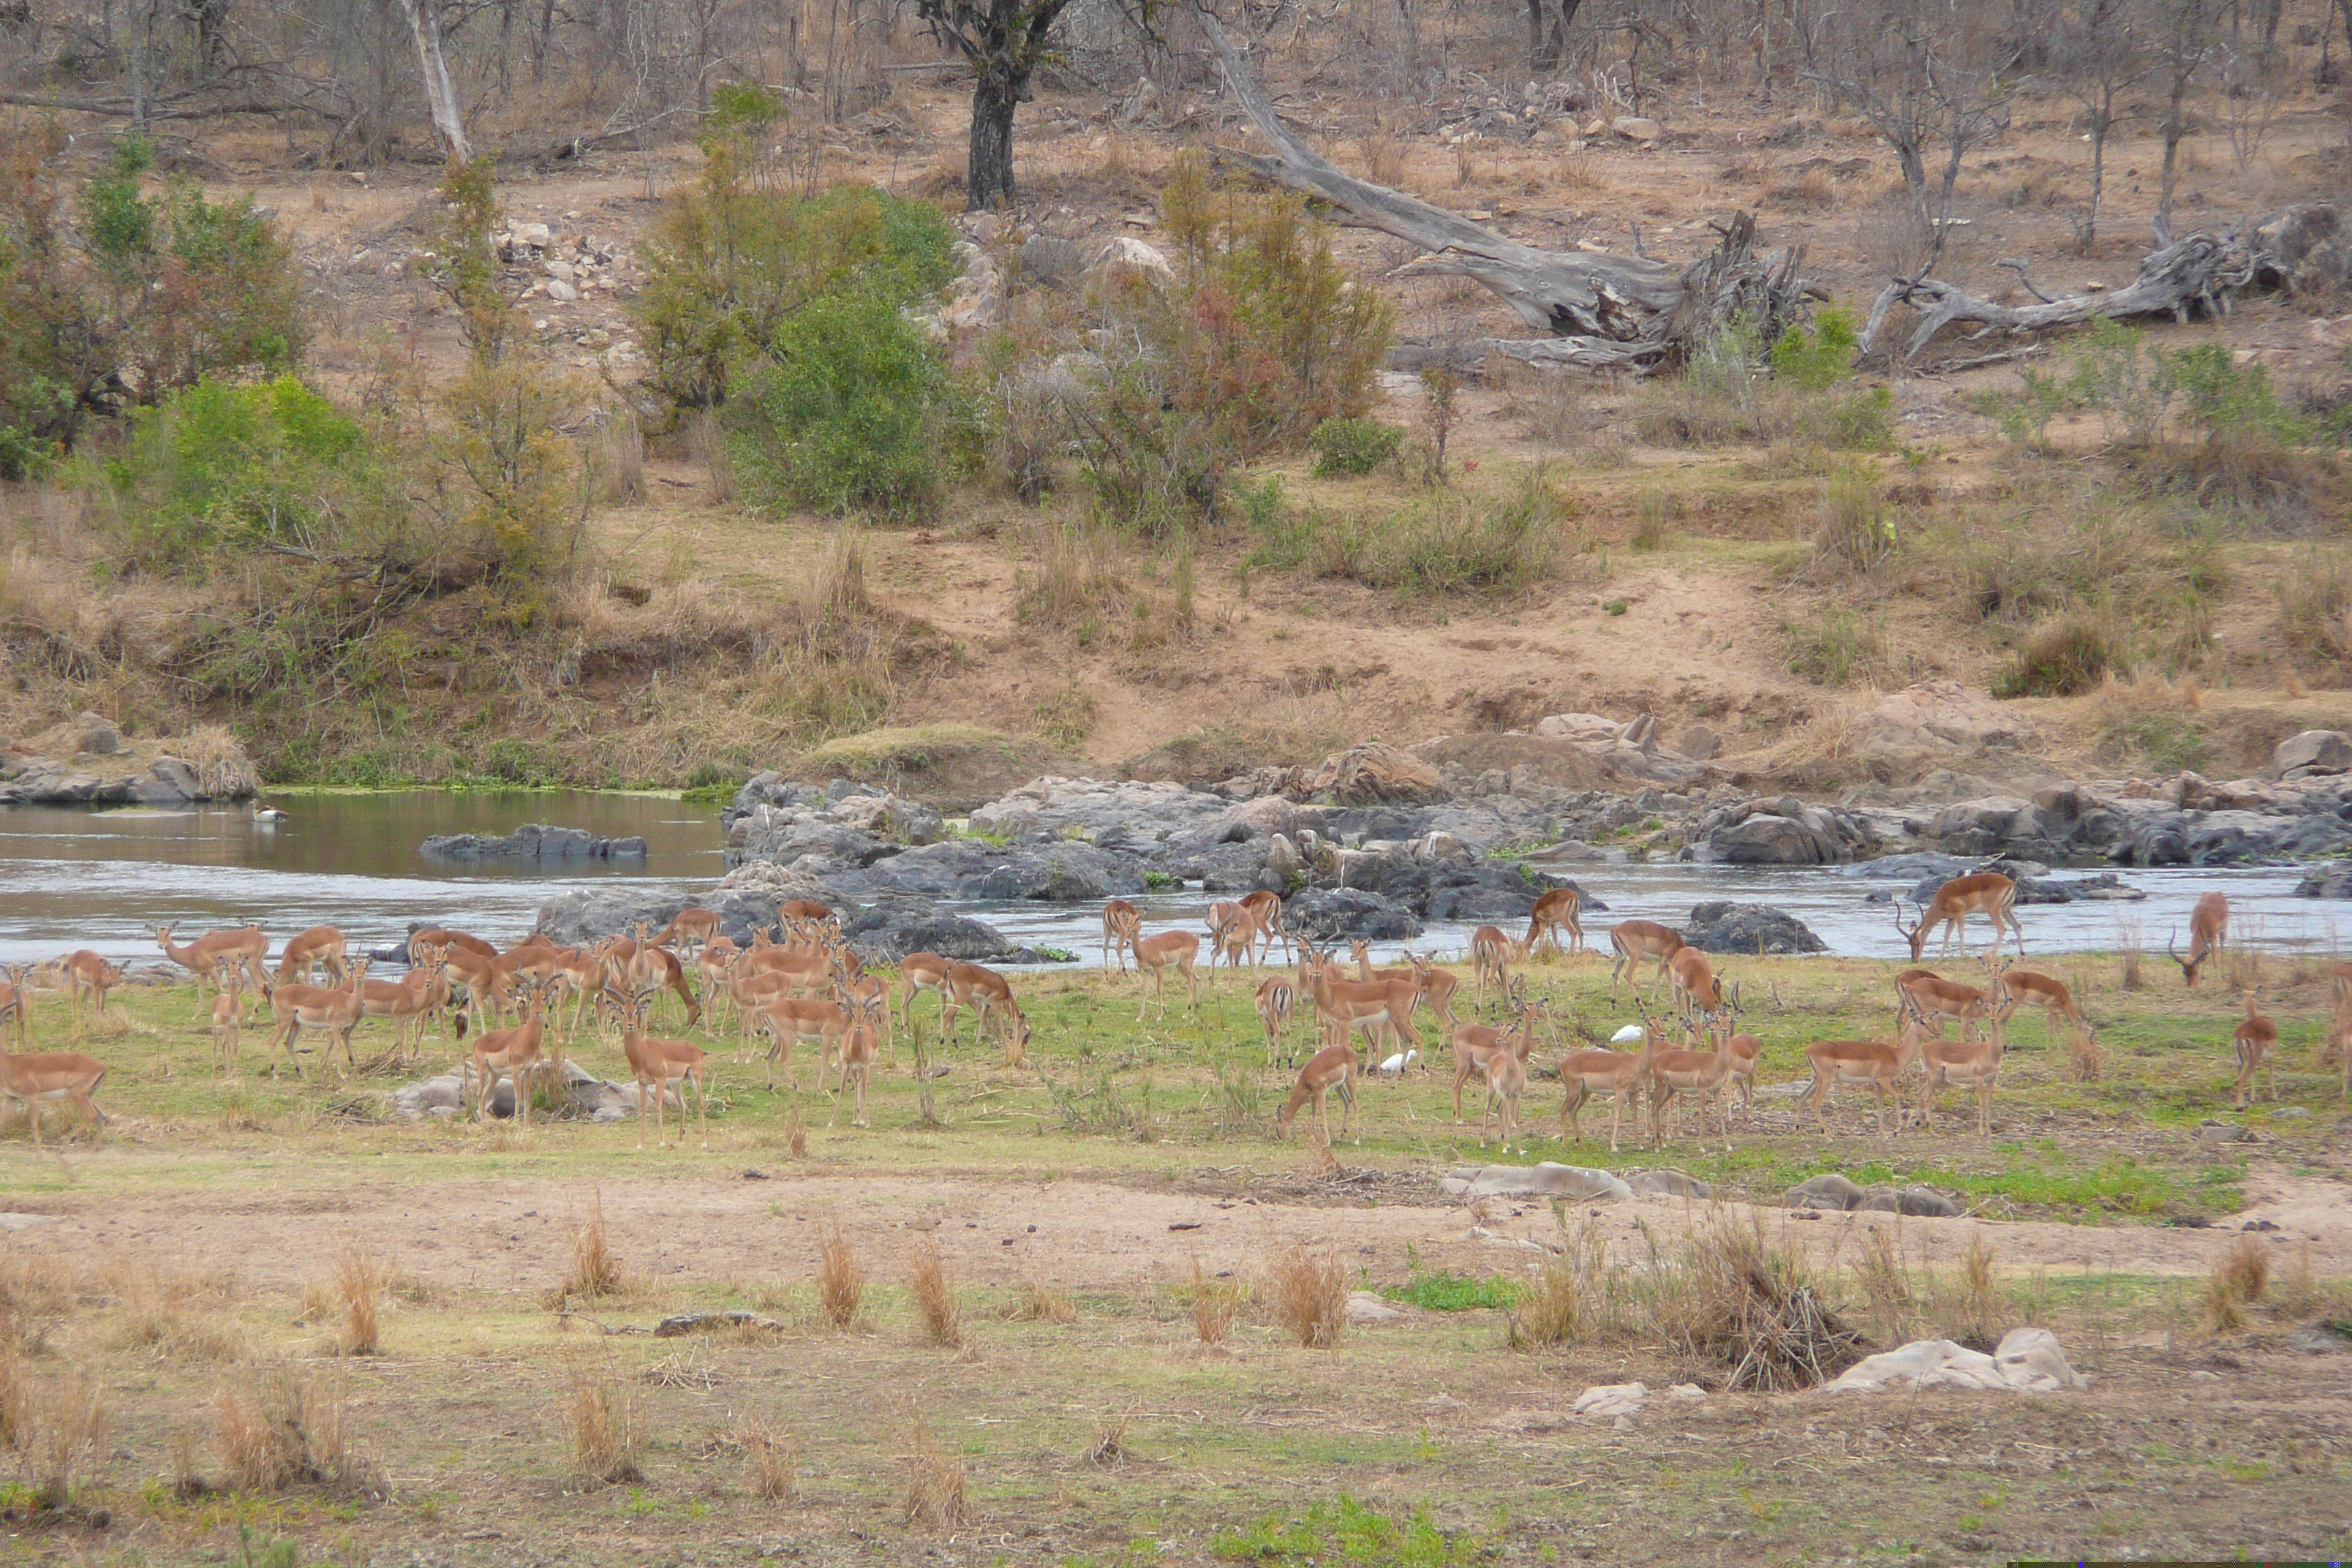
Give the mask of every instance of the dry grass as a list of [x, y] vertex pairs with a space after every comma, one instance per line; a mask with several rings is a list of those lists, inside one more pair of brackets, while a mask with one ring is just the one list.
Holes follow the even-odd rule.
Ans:
[[957, 1300], [944, 1276], [943, 1264], [935, 1240], [927, 1242], [916, 1254], [909, 1274], [909, 1290], [927, 1340], [934, 1344], [954, 1348], [961, 1343], [961, 1317]]
[[1205, 1346], [1220, 1346], [1227, 1340], [1246, 1292], [1237, 1281], [1218, 1279], [1208, 1274], [1196, 1253], [1192, 1259], [1189, 1288], [1190, 1310], [1199, 1342]]
[[1344, 1325], [1347, 1293], [1345, 1269], [1332, 1250], [1315, 1251], [1303, 1243], [1291, 1243], [1277, 1249], [1266, 1265], [1267, 1300], [1272, 1318], [1307, 1348], [1331, 1348], [1337, 1345]]
[[60, 1511], [73, 1506], [83, 1485], [107, 1458], [110, 1415], [99, 1383], [86, 1372], [74, 1370], [50, 1381], [30, 1402], [30, 1428], [21, 1448], [37, 1507]]
[[1959, 1307], [1966, 1331], [1963, 1338], [1976, 1347], [1990, 1350], [1995, 1341], [1996, 1311], [1999, 1300], [1993, 1269], [1994, 1251], [1981, 1232], [1973, 1234], [1961, 1267]]
[[2105, 1075], [2105, 1056], [2095, 1035], [2084, 1029], [2070, 1028], [2067, 1032], [2067, 1053], [2069, 1070], [2076, 1080], [2082, 1082], [2096, 1082]]
[[829, 622], [850, 622], [871, 616], [875, 607], [866, 583], [866, 544], [863, 531], [845, 522], [834, 530], [801, 588], [800, 610], [803, 620], [813, 626]]
[[733, 1430], [734, 1440], [744, 1449], [749, 1462], [752, 1491], [764, 1500], [790, 1502], [795, 1497], [798, 1447], [788, 1429], [769, 1424], [762, 1416], [748, 1415], [740, 1420]]
[[566, 1277], [549, 1299], [550, 1307], [559, 1310], [572, 1300], [593, 1300], [628, 1295], [631, 1286], [619, 1262], [609, 1247], [600, 1193], [593, 1196], [589, 1214], [584, 1220], [574, 1215], [569, 1222], [572, 1258]]
[[1016, 615], [1024, 620], [1055, 628], [1079, 629], [1106, 621], [1127, 595], [1117, 573], [1118, 547], [1113, 532], [1076, 513], [1065, 518], [1039, 517], [1026, 530], [1031, 565], [1017, 574]]
[[940, 1451], [932, 1438], [927, 1419], [918, 1413], [908, 1417], [907, 1451], [902, 1458], [905, 1468], [901, 1500], [907, 1522], [935, 1530], [961, 1523], [966, 1516], [966, 1470], [960, 1458]]
[[222, 1386], [214, 1398], [216, 1448], [230, 1487], [242, 1492], [272, 1493], [295, 1485], [320, 1485], [345, 1491], [380, 1491], [383, 1479], [359, 1447], [349, 1426], [342, 1394], [316, 1379], [298, 1379], [288, 1369], [256, 1366], [244, 1384]]
[[1862, 1356], [1862, 1337], [1829, 1309], [1797, 1253], [1769, 1242], [1760, 1213], [1745, 1226], [1720, 1213], [1691, 1236], [1678, 1262], [1656, 1274], [1652, 1308], [1655, 1325], [1676, 1352], [1725, 1369], [1725, 1388], [1787, 1391], [1815, 1386], [1833, 1377]]
[[1509, 1315], [1509, 1341], [1513, 1346], [1542, 1350], [1575, 1343], [1582, 1337], [1585, 1327], [1580, 1300], [1578, 1272], [1572, 1260], [1563, 1255], [1549, 1260]]
[[1127, 1463], [1130, 1456], [1125, 1442], [1129, 1422], [1124, 1415], [1105, 1421], [1098, 1429], [1096, 1441], [1087, 1453], [1087, 1461], [1095, 1466], [1108, 1468], [1121, 1466]]
[[1075, 1322], [1076, 1316], [1075, 1302], [1066, 1289], [1033, 1278], [1023, 1280], [1003, 1312], [1007, 1321], [1048, 1322], [1062, 1325]]
[[2216, 1333], [2236, 1332], [2245, 1326], [2244, 1309], [2262, 1301], [2270, 1283], [2270, 1258], [2261, 1243], [2242, 1235], [2233, 1240], [2229, 1249], [2211, 1269], [2204, 1292], [2204, 1315], [2209, 1327]]
[[30, 1440], [34, 1428], [33, 1405], [34, 1386], [24, 1357], [13, 1343], [0, 1342], [0, 1454], [20, 1458]]
[[599, 1484], [616, 1485], [643, 1481], [644, 1476], [638, 1462], [641, 1442], [640, 1425], [635, 1394], [614, 1375], [609, 1366], [578, 1363], [571, 1371], [572, 1390], [565, 1410], [574, 1470], [582, 1478]]
[[381, 1302], [392, 1278], [392, 1269], [356, 1240], [346, 1242], [340, 1254], [333, 1283], [343, 1311], [343, 1323], [337, 1341], [338, 1352], [346, 1356], [375, 1355], [379, 1347]]
[[2120, 988], [2127, 992], [2142, 990], [2147, 984], [2142, 944], [2142, 933], [2137, 921], [2118, 921], [2117, 944], [2121, 956]]
[[1590, 151], [1578, 151], [1566, 153], [1559, 160], [1555, 173], [1555, 184], [1562, 189], [1590, 193], [1604, 193], [1614, 189], [1614, 182], [1606, 172], [1601, 160]]
[[784, 1130], [784, 1142], [789, 1155], [795, 1160], [806, 1160], [808, 1152], [807, 1131], [796, 1104], [792, 1108]]
[[1403, 132], [1382, 126], [1366, 134], [1359, 142], [1360, 160], [1366, 177], [1376, 183], [1396, 188], [1403, 188], [1409, 152], [1409, 142]]
[[624, 406], [608, 410], [592, 442], [591, 464], [602, 500], [608, 504], [626, 504], [644, 500], [646, 491], [645, 470], [645, 444], [642, 430], [633, 413]]
[[688, 458], [704, 468], [709, 477], [709, 499], [713, 505], [725, 506], [733, 504], [739, 499], [740, 488], [732, 456], [719, 416], [714, 409], [689, 413], [685, 429]]
[[232, 1328], [195, 1310], [207, 1287], [197, 1278], [184, 1273], [165, 1274], [149, 1265], [138, 1264], [121, 1268], [111, 1283], [123, 1317], [115, 1342], [119, 1347], [147, 1352], [169, 1360], [223, 1361], [233, 1359], [243, 1351], [241, 1336]]
[[836, 1329], [846, 1331], [856, 1323], [863, 1300], [866, 1277], [852, 1248], [846, 1231], [836, 1215], [819, 1237], [818, 1302], [824, 1316]]

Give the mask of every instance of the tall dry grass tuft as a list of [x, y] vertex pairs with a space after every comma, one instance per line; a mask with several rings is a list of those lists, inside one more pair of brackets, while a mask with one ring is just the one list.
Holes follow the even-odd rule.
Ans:
[[769, 1500], [791, 1501], [796, 1491], [797, 1446], [790, 1432], [755, 1415], [740, 1418], [734, 1429], [734, 1440], [744, 1448], [750, 1466], [751, 1484], [755, 1494]]
[[846, 1331], [855, 1323], [861, 1307], [866, 1281], [865, 1272], [855, 1255], [846, 1232], [836, 1215], [819, 1237], [818, 1300], [824, 1316], [837, 1329]]
[[591, 461], [602, 499], [606, 504], [625, 504], [642, 500], [646, 493], [644, 436], [636, 417], [625, 406], [609, 410], [594, 437]]
[[634, 1392], [614, 1375], [609, 1366], [580, 1363], [571, 1369], [572, 1391], [565, 1408], [574, 1470], [583, 1479], [608, 1486], [641, 1482], [645, 1477], [638, 1462], [641, 1445], [640, 1423]]
[[1990, 1351], [1995, 1342], [1994, 1328], [2000, 1300], [1993, 1268], [1995, 1251], [1980, 1231], [1971, 1235], [1969, 1247], [1961, 1264], [1959, 1309], [1966, 1331], [1964, 1341], [1975, 1348]]
[[953, 1348], [961, 1344], [961, 1320], [959, 1305], [944, 1276], [943, 1264], [935, 1240], [930, 1240], [918, 1251], [910, 1269], [909, 1289], [927, 1339], [932, 1343]]
[[1908, 1339], [1916, 1303], [1909, 1269], [1900, 1251], [1895, 1227], [1873, 1226], [1868, 1230], [1852, 1271], [1864, 1296], [1866, 1322], [1874, 1342], [1892, 1346]]
[[37, 1507], [53, 1511], [74, 1507], [81, 1488], [106, 1458], [110, 1416], [100, 1385], [87, 1372], [76, 1370], [52, 1381], [31, 1403], [31, 1429], [26, 1468]]
[[322, 1485], [347, 1491], [380, 1491], [383, 1479], [358, 1445], [349, 1425], [342, 1394], [317, 1379], [299, 1379], [284, 1368], [256, 1367], [245, 1384], [220, 1387], [214, 1399], [216, 1447], [230, 1487], [242, 1491], [268, 1494], [294, 1485]]
[[2269, 1288], [2270, 1258], [2261, 1244], [2247, 1237], [2240, 1236], [2212, 1268], [2205, 1289], [2204, 1311], [2208, 1326], [2217, 1333], [2236, 1332], [2245, 1326], [2244, 1309], [2259, 1302]]
[[1076, 1306], [1067, 1289], [1033, 1277], [1023, 1280], [1003, 1311], [1006, 1321], [1047, 1322], [1066, 1325], [1076, 1321]]
[[2067, 1055], [2069, 1070], [2078, 1082], [2098, 1082], [2105, 1075], [2106, 1064], [2103, 1049], [2098, 1044], [2095, 1034], [2081, 1028], [2068, 1028], [2067, 1033]]
[[1862, 1356], [1861, 1335], [1830, 1310], [1797, 1252], [1769, 1241], [1759, 1214], [1745, 1226], [1720, 1213], [1689, 1237], [1680, 1259], [1657, 1273], [1653, 1287], [1653, 1321], [1675, 1351], [1726, 1369], [1726, 1388], [1791, 1391], [1825, 1383]]
[[593, 1195], [589, 1213], [584, 1221], [575, 1215], [569, 1222], [572, 1256], [567, 1275], [550, 1298], [550, 1306], [559, 1310], [571, 1300], [594, 1300], [627, 1294], [629, 1286], [625, 1271], [609, 1246], [600, 1192]]
[[1291, 1243], [1277, 1249], [1266, 1266], [1269, 1306], [1276, 1321], [1287, 1330], [1307, 1348], [1331, 1348], [1337, 1345], [1345, 1322], [1346, 1273], [1333, 1250], [1315, 1251], [1303, 1243]]
[[803, 584], [801, 607], [803, 619], [812, 625], [852, 621], [869, 616], [875, 608], [867, 585], [866, 543], [863, 531], [845, 523], [835, 528]]
[[784, 1131], [784, 1142], [788, 1152], [793, 1160], [805, 1160], [808, 1151], [806, 1128], [796, 1105], [792, 1108]]
[[1577, 1271], [1574, 1263], [1564, 1255], [1549, 1258], [1529, 1288], [1509, 1312], [1508, 1342], [1516, 1348], [1550, 1349], [1577, 1342], [1583, 1334], [1583, 1319], [1579, 1298]]
[[24, 1355], [14, 1343], [0, 1339], [0, 1455], [21, 1458], [30, 1441], [34, 1426], [33, 1405], [34, 1385]]
[[717, 410], [701, 410], [689, 416], [687, 426], [687, 449], [689, 459], [703, 466], [709, 477], [709, 499], [714, 505], [731, 505], [739, 499], [740, 488], [732, 454], [721, 419]]
[[1403, 132], [1382, 125], [1359, 139], [1359, 153], [1367, 179], [1396, 189], [1403, 187], [1410, 143]]
[[940, 1452], [932, 1438], [927, 1419], [915, 1413], [908, 1419], [902, 1504], [907, 1522], [934, 1530], [961, 1523], [966, 1515], [966, 1472], [961, 1458]]
[[1031, 565], [1019, 574], [1014, 613], [1022, 619], [1054, 628], [1081, 628], [1104, 620], [1124, 596], [1125, 590], [1117, 574], [1117, 542], [1110, 530], [1076, 514], [1065, 519], [1040, 517], [1028, 529]]
[[150, 1264], [127, 1264], [115, 1274], [110, 1283], [121, 1312], [121, 1323], [114, 1342], [124, 1348], [148, 1351], [163, 1359], [220, 1361], [233, 1359], [242, 1349], [241, 1338], [234, 1329], [195, 1309], [205, 1287], [196, 1277], [184, 1273], [164, 1274]]
[[392, 1269], [356, 1240], [346, 1242], [339, 1256], [334, 1282], [343, 1310], [343, 1323], [336, 1344], [340, 1353], [346, 1356], [371, 1356], [377, 1353], [380, 1337], [379, 1307], [392, 1278]]
[[2117, 943], [2121, 958], [2120, 987], [2126, 992], [2143, 989], [2147, 985], [2142, 933], [2137, 921], [2126, 920], [2118, 922]]
[[1204, 1268], [1197, 1254], [1192, 1258], [1189, 1290], [1189, 1306], [1198, 1340], [1203, 1346], [1221, 1346], [1228, 1338], [1247, 1290], [1239, 1281], [1212, 1277]]

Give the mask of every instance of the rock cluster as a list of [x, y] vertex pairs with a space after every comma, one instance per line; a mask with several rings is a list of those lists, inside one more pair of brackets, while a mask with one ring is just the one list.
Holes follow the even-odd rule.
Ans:
[[420, 845], [419, 851], [425, 858], [439, 861], [614, 859], [644, 858], [648, 847], [642, 837], [602, 837], [579, 829], [543, 824], [527, 824], [504, 836], [495, 837], [467, 833], [430, 837]]
[[[557, 1114], [609, 1122], [635, 1117], [641, 1094], [635, 1083], [620, 1084], [599, 1079], [575, 1061], [564, 1062], [565, 1110]], [[389, 1096], [394, 1114], [409, 1121], [429, 1117], [452, 1120], [472, 1114], [475, 1089], [453, 1070], [394, 1089]], [[493, 1119], [505, 1120], [515, 1116], [515, 1093], [512, 1079], [502, 1076], [492, 1087], [486, 1111]], [[671, 1089], [665, 1092], [666, 1106], [681, 1109], [678, 1092]]]
[[84, 712], [25, 744], [0, 742], [0, 805], [133, 805], [176, 806], [252, 795], [256, 781], [253, 767], [238, 753], [214, 763], [208, 772], [173, 752], [173, 739], [131, 742], [114, 722], [96, 713]]

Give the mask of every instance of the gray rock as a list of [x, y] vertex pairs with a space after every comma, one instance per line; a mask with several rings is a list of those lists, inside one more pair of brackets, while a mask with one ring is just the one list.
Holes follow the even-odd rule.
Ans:
[[1630, 1202], [1635, 1194], [1626, 1182], [1609, 1172], [1546, 1162], [1531, 1167], [1511, 1166], [1458, 1167], [1441, 1178], [1440, 1189], [1450, 1195], [1475, 1197], [1489, 1195], [1559, 1197], [1572, 1202]]
[[1748, 955], [1803, 953], [1826, 952], [1826, 944], [1801, 921], [1782, 910], [1769, 906], [1713, 900], [1695, 906], [1683, 934], [1685, 942], [1707, 952]]
[[171, 806], [193, 804], [205, 797], [197, 770], [183, 759], [170, 756], [156, 757], [144, 773], [132, 780], [132, 799], [140, 805]]
[[576, 828], [530, 823], [499, 838], [472, 834], [436, 836], [425, 839], [418, 850], [425, 858], [443, 861], [527, 860], [644, 858], [647, 848], [643, 837], [604, 838]]
[[1685, 757], [1702, 762], [1711, 760], [1719, 752], [1721, 742], [1717, 733], [1705, 725], [1694, 725], [1683, 731], [1675, 742], [1673, 749]]
[[2294, 889], [2297, 896], [2316, 899], [2341, 900], [2352, 899], [2352, 860], [2340, 860], [2310, 868]]
[[2245, 1126], [2209, 1120], [2200, 1123], [2194, 1132], [2193, 1137], [2200, 1142], [2221, 1144], [2254, 1142], [2254, 1134]]
[[1074, 241], [1037, 231], [1023, 243], [1020, 253], [1022, 271], [1028, 276], [1046, 284], [1059, 284], [1070, 281], [1082, 275], [1087, 264], [1087, 255], [1083, 247]]
[[1142, 847], [1184, 833], [1197, 832], [1224, 813], [1230, 804], [1219, 795], [1176, 784], [1046, 777], [1029, 783], [975, 810], [969, 820], [975, 832], [1013, 837], [1073, 830], [1081, 837], [1100, 844], [1108, 838]]
[[1378, 895], [1353, 889], [1310, 889], [1290, 896], [1285, 902], [1285, 926], [1296, 935], [1319, 945], [1360, 938], [1377, 941], [1409, 939], [1420, 934], [1423, 926], [1409, 907]]
[[1899, 1186], [1882, 1184], [1865, 1188], [1858, 1206], [1861, 1210], [1894, 1213], [1915, 1216], [1952, 1218], [1965, 1215], [1967, 1209], [1946, 1194], [1932, 1188], [1916, 1185]]
[[1311, 770], [1302, 770], [1301, 788], [1309, 797], [1327, 798], [1342, 806], [1426, 805], [1451, 798], [1454, 791], [1435, 766], [1402, 749], [1379, 742], [1366, 742], [1334, 754]]
[[1643, 1198], [1671, 1197], [1703, 1200], [1712, 1197], [1711, 1185], [1676, 1169], [1653, 1169], [1629, 1173], [1625, 1179], [1633, 1195]]
[[1841, 1173], [1830, 1173], [1813, 1177], [1790, 1189], [1784, 1199], [1784, 1206], [1792, 1209], [1809, 1209], [1850, 1212], [1860, 1206], [1864, 1195], [1864, 1190]]
[[925, 952], [968, 962], [1003, 961], [1013, 952], [1013, 945], [995, 929], [978, 921], [913, 903], [894, 903], [872, 908], [844, 924], [844, 941], [864, 963], [894, 964], [911, 952]]
[[2352, 736], [2332, 730], [2306, 730], [2279, 743], [2274, 750], [2271, 766], [2272, 775], [2284, 781], [2319, 775], [2338, 774], [2352, 770]]
[[97, 715], [85, 712], [77, 721], [82, 726], [77, 742], [78, 753], [105, 756], [116, 755], [122, 749], [123, 740], [121, 731], [113, 722]]
[[1344, 1310], [1345, 1321], [1350, 1324], [1365, 1325], [1402, 1321], [1410, 1314], [1371, 1291], [1356, 1291], [1349, 1294]]
[[2288, 1349], [2310, 1354], [2339, 1354], [2352, 1352], [2352, 1339], [2326, 1324], [2315, 1324], [2298, 1328], [2287, 1336], [2284, 1342]]
[[1275, 890], [1286, 891], [1291, 879], [1300, 873], [1303, 865], [1293, 839], [1286, 834], [1276, 834], [1268, 840], [1265, 865], [1267, 875], [1276, 883]]
[[[690, 899], [672, 895], [652, 896], [624, 885], [563, 893], [541, 904], [534, 929], [562, 945], [577, 946], [612, 935], [632, 934], [640, 922], [656, 932], [688, 907], [706, 908], [721, 916], [719, 932], [741, 946], [750, 946], [755, 931], [775, 925], [781, 900], [767, 891], [722, 886]], [[828, 900], [838, 911], [845, 907], [840, 900]]]

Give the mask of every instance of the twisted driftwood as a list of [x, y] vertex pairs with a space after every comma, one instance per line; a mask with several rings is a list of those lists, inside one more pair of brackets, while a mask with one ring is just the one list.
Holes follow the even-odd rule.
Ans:
[[2039, 303], [2013, 308], [1978, 299], [1949, 283], [1932, 278], [1894, 279], [1877, 297], [1857, 347], [1868, 354], [1895, 304], [1907, 305], [1921, 316], [1901, 357], [1913, 358], [1947, 326], [1963, 322], [1979, 324], [1978, 338], [1997, 331], [2028, 333], [2083, 323], [2097, 317], [2126, 319], [2165, 315], [2185, 322], [2192, 314], [2226, 315], [2235, 296], [2258, 289], [2285, 288], [2324, 280], [2342, 283], [2352, 271], [2352, 240], [2333, 204], [2301, 204], [2214, 235], [2198, 233], [2165, 244], [2144, 258], [2132, 283], [2118, 290], [2052, 298], [2032, 286], [2021, 263], [2007, 261]]
[[1654, 370], [1680, 363], [1690, 345], [1736, 315], [1745, 315], [1768, 342], [1803, 312], [1806, 297], [1822, 298], [1797, 275], [1802, 251], [1794, 247], [1762, 258], [1753, 254], [1754, 219], [1743, 212], [1721, 228], [1718, 249], [1683, 268], [1645, 258], [1546, 250], [1520, 244], [1445, 208], [1342, 172], [1294, 134], [1276, 114], [1214, 17], [1201, 11], [1198, 18], [1236, 99], [1275, 153], [1273, 157], [1221, 149], [1221, 153], [1267, 178], [1343, 208], [1355, 224], [1393, 235], [1430, 252], [1397, 270], [1398, 277], [1466, 276], [1496, 294], [1528, 324], [1552, 335], [1537, 340], [1483, 340], [1475, 346], [1538, 364]]

